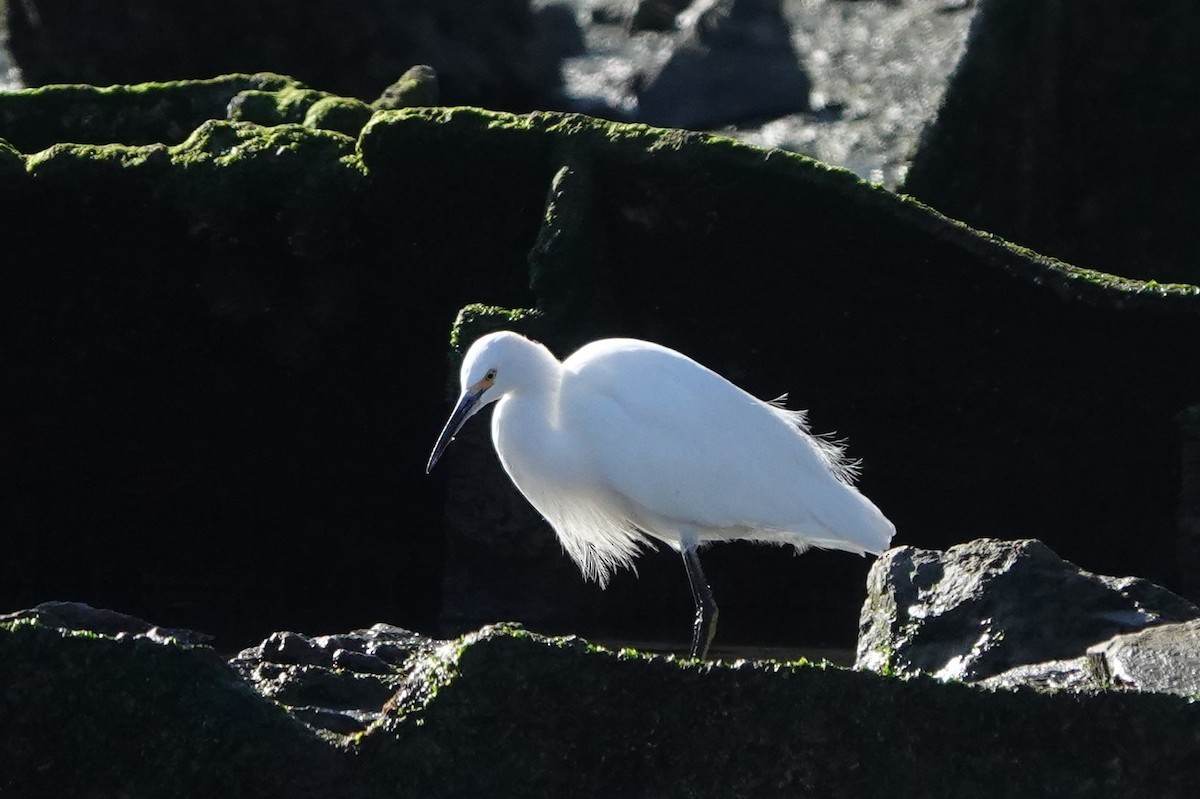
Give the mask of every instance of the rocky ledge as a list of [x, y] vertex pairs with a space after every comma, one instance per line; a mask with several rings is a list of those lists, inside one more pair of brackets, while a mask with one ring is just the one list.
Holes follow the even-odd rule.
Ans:
[[[1091, 620], [1093, 635], [1107, 623], [1123, 630], [1198, 612], [1180, 599], [1141, 581], [1090, 576], [1057, 558], [1038, 542], [979, 541], [940, 554], [903, 547], [883, 556], [873, 574], [861, 660], [888, 667], [880, 673], [809, 662], [739, 661], [706, 663], [599, 648], [575, 637], [547, 638], [510, 625], [491, 626], [454, 640], [436, 641], [384, 624], [338, 636], [277, 633], [226, 662], [196, 633], [158, 628], [134, 617], [71, 603], [49, 603], [0, 618], [0, 792], [22, 795], [149, 795], [530, 796], [615, 794], [625, 796], [895, 796], [899, 779], [907, 796], [1188, 796], [1200, 774], [1196, 751], [1200, 706], [1180, 692], [1177, 678], [1165, 692], [1119, 675], [1137, 672], [1138, 653], [1163, 652], [1168, 625], [1116, 636], [1101, 648], [1111, 679], [1079, 690], [1047, 690], [1045, 681], [1025, 681], [1043, 690], [1011, 690], [1015, 672], [977, 684], [925, 675], [914, 652], [930, 639], [936, 618], [997, 611], [974, 626], [1014, 631], [990, 637], [1009, 648], [1021, 637], [1015, 594], [1037, 604], [1058, 592], [1054, 612], [1029, 617], [1051, 639], [1060, 628], [1080, 629], [1071, 612]], [[906, 615], [907, 642], [893, 638], [889, 659], [877, 661], [884, 639], [873, 620], [888, 617], [888, 599]], [[1182, 662], [1195, 672], [1195, 648], [1182, 647]], [[974, 641], [957, 658], [989, 648]], [[1077, 609], [1071, 600], [1091, 595], [1093, 602]], [[1123, 601], [1139, 608], [1134, 616], [1117, 608]], [[970, 561], [985, 579], [966, 578]]]

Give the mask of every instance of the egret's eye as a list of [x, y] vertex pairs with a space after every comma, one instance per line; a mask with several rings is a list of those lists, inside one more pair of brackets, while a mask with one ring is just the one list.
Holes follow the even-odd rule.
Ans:
[[485, 380], [490, 381], [494, 381], [496, 374], [496, 369], [490, 369], [485, 375]]

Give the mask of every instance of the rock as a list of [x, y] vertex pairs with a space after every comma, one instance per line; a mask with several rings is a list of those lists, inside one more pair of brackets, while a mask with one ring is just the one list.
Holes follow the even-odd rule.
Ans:
[[1136, 632], [1118, 635], [1106, 642], [1092, 646], [1088, 651], [1105, 659], [1108, 674], [1116, 684], [1140, 691], [1166, 692], [1192, 698], [1200, 695], [1200, 620], [1185, 623], [1160, 625]]
[[110, 610], [94, 608], [86, 603], [59, 601], [47, 601], [27, 610], [0, 616], [0, 623], [30, 620], [55, 629], [74, 631], [84, 630], [114, 636], [139, 637], [162, 643], [172, 639], [184, 644], [203, 644], [212, 640], [212, 636], [191, 630], [158, 627], [136, 617]]
[[[277, 705], [258, 696], [209, 647], [186, 644], [177, 639], [155, 640], [145, 635], [128, 635], [128, 630], [154, 626], [117, 612], [57, 604], [55, 608], [25, 611], [0, 620], [0, 714], [5, 731], [0, 737], [0, 793], [22, 796], [280, 796], [315, 797], [340, 794], [341, 758], [327, 743]], [[73, 628], [48, 625], [50, 611], [68, 617]], [[101, 630], [129, 628], [117, 637]]]
[[675, 29], [677, 16], [692, 4], [692, 0], [640, 0], [630, 20], [629, 27], [631, 32], [646, 31], [669, 31]]
[[394, 83], [387, 88], [379, 98], [372, 103], [374, 109], [393, 109], [417, 106], [438, 106], [439, 92], [436, 70], [427, 65], [417, 65], [410, 68]]
[[272, 73], [228, 75], [212, 79], [105, 87], [82, 85], [61, 85], [11, 92], [0, 92], [0, 135], [21, 152], [33, 153], [60, 142], [140, 145], [154, 143], [179, 144], [205, 120], [225, 118], [230, 101], [245, 92], [256, 92], [265, 97], [272, 97], [286, 89], [304, 90], [304, 86], [294, 79]]
[[244, 649], [229, 664], [263, 696], [286, 706], [303, 722], [319, 730], [344, 735], [361, 732], [381, 717], [383, 707], [401, 685], [401, 670], [417, 657], [432, 651], [438, 643], [416, 633], [386, 624], [376, 624], [370, 628], [347, 633], [312, 637], [292, 632], [275, 632], [256, 647]]
[[1180, 588], [1187, 596], [1200, 596], [1200, 405], [1193, 405], [1178, 414], [1175, 419], [1179, 424], [1182, 441], [1181, 486], [1177, 519], [1178, 530], [1176, 550], [1181, 578]]
[[[0, 587], [12, 608], [23, 598], [70, 594], [90, 603], [161, 608], [165, 625], [212, 630], [228, 651], [259, 642], [273, 629], [324, 629], [344, 618], [391, 618], [412, 629], [437, 630], [443, 606], [448, 635], [503, 617], [551, 630], [662, 641], [685, 637], [693, 613], [686, 579], [673, 552], [653, 553], [603, 591], [582, 583], [574, 566], [499, 468], [482, 423], [472, 424], [431, 477], [423, 464], [457, 387], [447, 328], [459, 309], [483, 297], [454, 333], [460, 345], [489, 324], [534, 329], [560, 355], [592, 336], [619, 334], [655, 339], [685, 351], [764, 397], [790, 390], [817, 427], [850, 435], [850, 453], [865, 460], [862, 488], [897, 522], [901, 542], [937, 549], [958, 541], [966, 518], [1003, 537], [1045, 529], [1049, 546], [1099, 572], [1133, 573], [1175, 587], [1180, 438], [1174, 415], [1200, 398], [1200, 373], [1172, 347], [1200, 337], [1196, 292], [1080, 270], [979, 233], [820, 163], [715, 137], [559, 114], [510, 115], [469, 108], [425, 107], [376, 112], [357, 138], [299, 125], [206, 120], [182, 142], [137, 145], [57, 143], [29, 156], [0, 147], [0, 207], [5, 246], [0, 282], [0, 346], [10, 390], [0, 393], [0, 418], [29, 420], [6, 431], [0, 483], [12, 489], [0, 508]], [[722, 603], [722, 642], [852, 645], [869, 561], [820, 551], [795, 559], [774, 549], [724, 545], [702, 555]], [[138, 105], [176, 96], [176, 86], [139, 93]], [[364, 559], [375, 569], [347, 591], [344, 576], [362, 573]], [[297, 583], [322, 602], [296, 603]], [[56, 96], [31, 90], [27, 109]]]
[[1112, 681], [1103, 659], [1085, 655], [1076, 658], [1017, 666], [977, 682], [980, 687], [995, 689], [1013, 689], [1032, 688], [1042, 691], [1063, 691], [1096, 693], [1112, 689]]
[[404, 672], [386, 713], [369, 720], [319, 706], [286, 707], [248, 688], [208, 647], [51, 628], [26, 615], [0, 624], [1, 791], [21, 796], [127, 795], [340, 797], [373, 799], [410, 793], [425, 796], [573, 796], [593, 792], [612, 796], [783, 797], [800, 793], [861, 799], [895, 796], [895, 775], [903, 774], [905, 795], [926, 796], [1186, 797], [1200, 777], [1192, 733], [1200, 720], [1200, 708], [1179, 696], [1120, 693], [1077, 695], [983, 690], [921, 678], [902, 680], [806, 662], [699, 663], [598, 649], [577, 638], [547, 638], [508, 626], [493, 626], [418, 653]]
[[810, 83], [790, 40], [790, 30], [780, 10], [780, 0], [717, 0], [695, 18], [670, 57], [657, 73], [646, 77], [638, 95], [638, 120], [654, 125], [702, 129], [751, 120], [762, 120], [808, 109]]
[[274, 0], [249, 6], [224, 0], [193, 6], [148, 4], [134, 0], [100, 4], [45, 0], [4, 4], [12, 57], [28, 85], [86, 83], [103, 85], [223, 74], [253, 64], [296, 75], [333, 93], [370, 100], [413, 63], [430, 63], [439, 73], [446, 103], [521, 110], [542, 106], [559, 88], [558, 62], [563, 44], [560, 39], [542, 40], [538, 19], [528, 0], [503, 0], [479, 6], [438, 0], [366, 0], [350, 9], [320, 4], [298, 4]]
[[1200, 617], [1200, 609], [1170, 592], [1141, 578], [1096, 576], [1059, 557], [1038, 540], [1003, 541], [980, 539], [939, 552], [905, 546], [888, 551], [875, 562], [868, 577], [868, 596], [861, 615], [856, 668], [903, 674], [926, 673], [943, 679], [982, 680], [1017, 667], [1082, 656], [1088, 647], [1118, 634]]
[[329, 96], [327, 93], [299, 86], [290, 86], [280, 90], [248, 90], [240, 92], [230, 100], [227, 110], [227, 118], [233, 121], [254, 123], [265, 126], [300, 123], [304, 121], [310, 107], [319, 100]]
[[311, 104], [302, 123], [307, 127], [340, 132], [352, 137], [356, 138], [372, 115], [372, 107], [357, 99], [332, 96], [327, 96]]
[[1105, 3], [1102, 8], [1062, 2], [1032, 3], [1021, 0], [991, 0], [981, 4], [963, 57], [946, 90], [943, 105], [914, 156], [903, 189], [950, 216], [1078, 265], [1161, 282], [1200, 282], [1191, 228], [1200, 208], [1191, 180], [1200, 172], [1200, 153], [1191, 134], [1200, 124], [1195, 98], [1200, 95], [1200, 50], [1191, 45], [1200, 37], [1200, 5], [1181, 3], [1147, 5], [1131, 0]]

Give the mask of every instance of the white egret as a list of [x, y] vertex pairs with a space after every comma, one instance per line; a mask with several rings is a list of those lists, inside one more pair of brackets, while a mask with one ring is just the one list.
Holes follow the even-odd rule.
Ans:
[[630, 567], [640, 548], [656, 538], [682, 554], [696, 606], [691, 655], [704, 658], [716, 629], [717, 607], [700, 566], [697, 549], [712, 541], [744, 540], [792, 545], [798, 552], [813, 547], [877, 554], [886, 548], [894, 533], [894, 525], [851, 484], [856, 470], [837, 444], [809, 433], [804, 414], [756, 398], [709, 369], [670, 348], [635, 339], [606, 339], [589, 343], [560, 363], [544, 345], [506, 330], [481, 337], [469, 348], [461, 368], [461, 395], [430, 456], [426, 471], [432, 469], [463, 424], [484, 406], [498, 400], [492, 420], [492, 438], [503, 467], [521, 493], [551, 524], [564, 548], [586, 576], [604, 586], [615, 567]]

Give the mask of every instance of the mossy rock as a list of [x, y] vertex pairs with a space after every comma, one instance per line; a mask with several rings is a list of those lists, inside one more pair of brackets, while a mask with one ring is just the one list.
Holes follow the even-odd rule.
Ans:
[[240, 92], [250, 90], [272, 92], [301, 85], [294, 79], [270, 73], [228, 75], [211, 79], [103, 87], [84, 85], [53, 85], [10, 92], [0, 92], [0, 136], [22, 152], [32, 153], [60, 142], [101, 144], [118, 143], [133, 145], [156, 143], [175, 144], [181, 142], [205, 120], [224, 118], [229, 101]]
[[1078, 695], [983, 690], [921, 678], [901, 680], [804, 661], [705, 663], [598, 649], [577, 638], [549, 639], [507, 626], [491, 627], [413, 659], [384, 720], [353, 736], [312, 732], [285, 708], [255, 693], [207, 646], [52, 628], [28, 620], [0, 625], [0, 714], [6, 735], [0, 736], [0, 788], [20, 795], [341, 796], [357, 799], [403, 795], [438, 797], [619, 795], [623, 796], [768, 797], [804, 794], [862, 799], [895, 796], [899, 774], [907, 796], [1189, 797], [1200, 774], [1195, 752], [1200, 707], [1177, 696], [1124, 694]]
[[296, 87], [290, 87], [277, 91], [249, 90], [238, 93], [229, 103], [228, 118], [233, 121], [250, 122], [265, 126], [303, 123], [310, 109], [316, 102], [330, 96], [328, 93], [312, 89]]
[[393, 110], [406, 107], [431, 106], [439, 105], [440, 92], [436, 72], [428, 65], [416, 65], [407, 70], [398, 80], [387, 88], [378, 99], [372, 103], [372, 107], [378, 110]]
[[278, 706], [259, 698], [209, 647], [116, 638], [88, 631], [54, 629], [33, 621], [0, 624], [0, 678], [6, 689], [0, 696], [4, 733], [0, 738], [0, 789], [18, 795], [140, 795], [205, 796], [274, 795], [317, 796], [334, 789], [341, 766], [337, 752]]
[[339, 132], [356, 138], [371, 116], [372, 110], [369, 105], [357, 99], [329, 96], [317, 101], [308, 108], [303, 123], [308, 127]]
[[[619, 333], [657, 340], [687, 352], [764, 398], [790, 390], [819, 430], [838, 429], [865, 463], [863, 490], [898, 523], [897, 542], [938, 549], [979, 534], [1038, 537], [1088, 570], [1136, 574], [1173, 588], [1179, 445], [1173, 414], [1200, 396], [1200, 374], [1174, 352], [1200, 335], [1197, 288], [1138, 281], [1067, 265], [974, 229], [819, 162], [718, 137], [556, 114], [513, 115], [462, 107], [406, 109], [374, 113], [357, 138], [294, 124], [207, 121], [178, 145], [57, 144], [31, 157], [5, 186], [6, 264], [0, 279], [0, 337], [14, 357], [0, 413], [24, 420], [6, 467], [21, 490], [4, 511], [15, 544], [0, 562], [0, 583], [35, 597], [52, 585], [86, 585], [137, 612], [169, 605], [172, 625], [209, 627], [248, 642], [293, 619], [295, 574], [353, 574], [383, 540], [394, 577], [330, 597], [331, 613], [379, 612], [408, 624], [467, 624], [469, 614], [542, 623], [545, 628], [682, 636], [692, 611], [684, 577], [671, 553], [652, 554], [603, 593], [588, 587], [499, 469], [480, 424], [471, 425], [431, 478], [424, 461], [446, 413], [448, 330], [457, 311], [470, 303], [537, 311], [522, 320], [561, 355], [588, 338]], [[704, 555], [723, 608], [721, 641], [850, 643], [868, 563], [835, 553], [781, 559], [777, 550], [728, 547]], [[505, 519], [521, 557], [493, 552], [495, 519]], [[443, 549], [446, 479], [454, 486], [452, 543]], [[192, 551], [201, 567], [181, 572], [173, 552]], [[230, 558], [248, 540], [256, 557]], [[475, 323], [513, 324], [477, 313]], [[451, 552], [444, 598], [441, 566]]]

